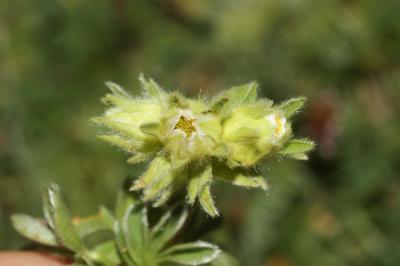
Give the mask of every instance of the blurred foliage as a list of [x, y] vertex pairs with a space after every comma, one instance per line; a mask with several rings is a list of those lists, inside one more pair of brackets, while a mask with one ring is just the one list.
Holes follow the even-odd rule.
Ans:
[[113, 80], [132, 90], [138, 90], [138, 72], [154, 77], [168, 88], [178, 89], [189, 95], [212, 94], [223, 88], [253, 80], [260, 82], [264, 96], [277, 100], [303, 95], [311, 99], [296, 128], [303, 136], [309, 136], [319, 143], [309, 163], [281, 162], [272, 163], [262, 170], [269, 179], [271, 190], [268, 196], [261, 192], [256, 193], [216, 184], [218, 206], [224, 214], [225, 225], [209, 236], [234, 255], [246, 266], [335, 265], [400, 265], [400, 259], [400, 119], [400, 25], [398, 17], [400, 0], [270, 0], [216, 0], [137, 0], [2, 0], [0, 7], [0, 249], [24, 247], [24, 243], [10, 227], [9, 216], [16, 211], [40, 216], [40, 191], [49, 180], [59, 183], [73, 212], [85, 215], [95, 211], [99, 202], [111, 206], [116, 192], [125, 176], [134, 176], [142, 170], [125, 164], [123, 154], [95, 139], [95, 129], [87, 120], [103, 108], [98, 100], [105, 91], [103, 81]]

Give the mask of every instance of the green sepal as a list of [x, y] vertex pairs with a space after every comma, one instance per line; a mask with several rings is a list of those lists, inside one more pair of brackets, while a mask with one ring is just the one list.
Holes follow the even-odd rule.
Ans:
[[146, 79], [143, 74], [140, 74], [139, 79], [140, 82], [142, 86], [142, 88], [148, 95], [148, 96], [156, 98], [163, 107], [167, 107], [167, 93], [163, 91], [163, 89], [152, 79]]
[[144, 133], [152, 136], [159, 137], [161, 134], [160, 130], [161, 126], [159, 123], [147, 123], [140, 125], [140, 130]]
[[306, 139], [292, 139], [287, 142], [287, 144], [277, 153], [285, 155], [298, 154], [309, 152], [315, 148], [315, 144], [313, 141]]
[[188, 192], [187, 193], [187, 200], [189, 204], [193, 204], [198, 196], [205, 186], [211, 182], [212, 180], [212, 168], [210, 164], [204, 164], [197, 166], [197, 167], [193, 165], [190, 172], [189, 182], [187, 188]]
[[282, 103], [277, 107], [280, 109], [281, 109], [286, 119], [290, 118], [292, 116], [298, 112], [304, 105], [306, 101], [306, 98], [304, 97], [297, 97], [299, 98], [294, 98], [286, 101]]
[[268, 190], [268, 185], [264, 177], [258, 174], [255, 170], [251, 170], [237, 167], [232, 169], [219, 162], [215, 162], [213, 165], [214, 174], [216, 178], [229, 182], [235, 185], [250, 188], [259, 188], [264, 190]]
[[[137, 144], [141, 144], [141, 136], [131, 128], [127, 124], [112, 120], [105, 117], [95, 117], [90, 119], [93, 123], [109, 128], [110, 130], [119, 132], [133, 141], [134, 144], [139, 143]], [[107, 139], [102, 139], [110, 142], [113, 144], [119, 146], [117, 145], [117, 141], [115, 144]], [[115, 134], [111, 135], [109, 136], [115, 136]]]
[[225, 118], [227, 116], [237, 107], [247, 103], [253, 103], [256, 101], [257, 97], [258, 84], [255, 82], [250, 82], [250, 83], [238, 86], [233, 87], [217, 96], [213, 101], [211, 109], [219, 110], [219, 114], [221, 115], [221, 118]]
[[35, 242], [46, 245], [51, 246], [59, 246], [56, 238], [52, 231], [49, 229], [45, 221], [40, 219], [35, 218], [28, 215], [22, 214], [14, 214], [11, 218], [12, 224], [15, 230], [23, 236]]
[[143, 153], [136, 153], [134, 156], [130, 157], [127, 161], [127, 163], [132, 164], [136, 164], [141, 163], [149, 159], [149, 156]]
[[158, 156], [149, 164], [148, 168], [145, 172], [139, 179], [135, 180], [133, 184], [130, 189], [131, 191], [135, 191], [140, 190], [146, 187], [150, 184], [162, 178], [168, 174], [170, 173], [171, 168], [171, 164], [167, 158], [163, 156]]
[[145, 201], [152, 201], [160, 197], [164, 190], [165, 189], [173, 183], [175, 176], [173, 172], [169, 171], [163, 175], [161, 174], [143, 189], [143, 195], [142, 199]]
[[242, 174], [241, 173], [237, 175], [236, 175], [232, 181], [232, 184], [248, 188], [259, 188], [264, 190], [268, 190], [268, 186], [263, 176], [254, 176]]
[[155, 208], [159, 207], [163, 205], [170, 199], [172, 195], [175, 190], [175, 187], [173, 183], [170, 184], [164, 188], [162, 190], [158, 195], [156, 199], [153, 201], [152, 206]]
[[168, 103], [171, 107], [175, 107], [184, 109], [189, 108], [189, 102], [183, 95], [178, 92], [171, 92], [169, 95], [168, 99]]
[[135, 141], [134, 139], [129, 139], [121, 137], [117, 135], [98, 135], [97, 138], [98, 138], [105, 141], [126, 151], [131, 153], [136, 151], [143, 143], [139, 141]]
[[108, 82], [105, 82], [106, 87], [108, 87], [113, 94], [114, 95], [123, 98], [132, 98], [121, 86], [111, 81], [106, 81]]
[[202, 205], [203, 210], [207, 212], [211, 217], [215, 217], [219, 215], [218, 209], [216, 208], [211, 192], [210, 184], [207, 184], [207, 185], [203, 187], [199, 194], [199, 200], [201, 207]]
[[297, 160], [302, 160], [304, 161], [309, 159], [308, 155], [304, 153], [293, 153], [295, 154], [290, 154], [284, 156]]

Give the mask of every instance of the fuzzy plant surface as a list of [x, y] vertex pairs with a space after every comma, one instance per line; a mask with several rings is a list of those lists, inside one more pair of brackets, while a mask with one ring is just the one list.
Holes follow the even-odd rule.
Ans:
[[44, 219], [35, 218], [25, 214], [16, 214], [12, 216], [13, 227], [23, 236], [39, 244], [49, 247], [48, 251], [71, 257], [71, 265], [78, 266], [155, 266], [188, 265], [206, 265], [213, 266], [238, 265], [233, 258], [219, 249], [216, 245], [203, 241], [181, 243], [176, 240], [178, 234], [187, 221], [188, 215], [188, 209], [181, 203], [168, 208], [153, 222], [148, 221], [149, 214], [152, 210], [148, 207], [134, 194], [124, 191], [120, 191], [114, 213], [102, 206], [98, 214], [83, 218], [72, 218], [61, 196], [59, 187], [53, 183], [43, 192]]
[[260, 176], [257, 170], [260, 165], [273, 157], [291, 158], [299, 160], [307, 160], [306, 153], [314, 148], [314, 143], [307, 139], [296, 139], [292, 133], [291, 119], [303, 106], [306, 100], [304, 97], [295, 98], [276, 105], [271, 100], [257, 97], [258, 84], [254, 82], [234, 87], [221, 93], [210, 99], [201, 97], [194, 99], [186, 98], [178, 92], [166, 92], [156, 82], [141, 75], [139, 78], [143, 91], [141, 96], [132, 96], [117, 84], [110, 82], [105, 83], [111, 91], [101, 100], [109, 107], [102, 116], [94, 118], [91, 120], [104, 128], [106, 133], [97, 136], [129, 153], [128, 163], [134, 164], [149, 161], [147, 169], [131, 186], [131, 191], [141, 191], [143, 201], [150, 202], [156, 207], [164, 205], [175, 192], [186, 189], [186, 202], [193, 205], [197, 199], [205, 212], [214, 217], [219, 215], [211, 190], [212, 183], [217, 178], [239, 186], [267, 190], [268, 186], [263, 176]]
[[144, 93], [136, 98], [114, 83], [106, 83], [111, 92], [102, 99], [109, 107], [103, 115], [91, 120], [104, 128], [106, 132], [98, 137], [126, 151], [130, 156], [128, 162], [134, 164], [148, 161], [147, 169], [137, 178], [128, 180], [128, 186], [123, 185], [113, 212], [104, 207], [95, 215], [83, 218], [71, 218], [68, 209], [61, 196], [60, 188], [52, 183], [43, 193], [44, 220], [23, 214], [12, 215], [13, 226], [23, 236], [43, 246], [49, 247], [48, 251], [63, 254], [71, 258], [72, 265], [107, 266], [161, 266], [184, 265], [232, 266], [239, 265], [236, 260], [217, 246], [208, 242], [190, 238], [180, 233], [190, 217], [188, 207], [198, 201], [205, 212], [213, 217], [220, 215], [214, 203], [211, 186], [217, 178], [236, 185], [251, 188], [269, 189], [265, 179], [257, 173], [258, 167], [273, 157], [290, 158], [301, 160], [307, 159], [306, 153], [314, 148], [314, 143], [307, 139], [294, 139], [290, 122], [293, 115], [303, 107], [306, 98], [296, 98], [274, 105], [271, 100], [257, 98], [258, 84], [253, 82], [226, 90], [212, 98], [187, 98], [177, 92], [167, 92], [151, 79], [139, 77]]

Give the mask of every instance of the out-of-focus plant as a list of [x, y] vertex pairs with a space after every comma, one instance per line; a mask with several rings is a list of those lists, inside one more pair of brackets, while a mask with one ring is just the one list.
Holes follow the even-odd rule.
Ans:
[[204, 211], [212, 217], [219, 215], [211, 193], [211, 185], [216, 177], [242, 187], [267, 189], [267, 183], [257, 170], [272, 157], [286, 157], [301, 160], [307, 159], [306, 153], [314, 148], [314, 143], [307, 139], [294, 139], [290, 119], [304, 104], [305, 98], [296, 98], [274, 105], [271, 100], [257, 98], [258, 85], [254, 82], [229, 89], [210, 99], [189, 99], [176, 92], [168, 93], [152, 80], [139, 76], [143, 91], [142, 97], [133, 97], [119, 86], [110, 82], [106, 83], [112, 93], [105, 96], [102, 101], [111, 106], [101, 117], [92, 118], [94, 122], [106, 128], [106, 133], [98, 136], [131, 154], [128, 162], [134, 164], [150, 160], [146, 172], [132, 181], [128, 189], [124, 186], [119, 195], [114, 213], [102, 206], [97, 215], [84, 218], [71, 218], [57, 185], [50, 185], [43, 194], [44, 219], [38, 219], [20, 213], [11, 217], [16, 230], [29, 239], [57, 250], [66, 250], [74, 260], [75, 265], [136, 266], [181, 265], [237, 265], [236, 261], [213, 244], [204, 241], [180, 242], [185, 237], [178, 235], [190, 215], [186, 203], [191, 205], [198, 199]]

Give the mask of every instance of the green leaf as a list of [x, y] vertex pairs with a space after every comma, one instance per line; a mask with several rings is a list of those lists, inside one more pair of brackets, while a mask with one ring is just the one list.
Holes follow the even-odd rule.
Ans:
[[199, 195], [199, 201], [202, 207], [211, 217], [215, 217], [219, 215], [217, 208], [216, 209], [215, 204], [211, 194], [210, 188], [210, 184], [207, 184], [202, 190]]
[[51, 231], [47, 226], [44, 220], [37, 219], [25, 214], [14, 214], [11, 218], [12, 224], [16, 231], [25, 237], [31, 240], [45, 245], [54, 246], [58, 246], [57, 239]]
[[99, 213], [96, 215], [78, 219], [74, 219], [73, 222], [78, 231], [79, 234], [81, 238], [87, 237], [87, 236], [99, 231], [106, 230], [112, 231], [113, 230], [114, 222], [114, 218], [110, 211], [105, 208], [106, 207], [101, 207]]
[[68, 210], [62, 199], [60, 192], [60, 188], [56, 184], [51, 184], [44, 192], [43, 196], [44, 210], [45, 216], [48, 223], [51, 228], [55, 234], [59, 242], [65, 247], [71, 250], [81, 254], [85, 252], [85, 247], [76, 230], [72, 223]]
[[114, 232], [116, 244], [118, 250], [121, 257], [121, 258], [126, 265], [131, 266], [137, 266], [133, 260], [133, 258], [131, 258], [126, 239], [125, 235], [122, 229], [122, 225], [121, 222], [116, 222], [114, 228]]
[[139, 79], [140, 83], [142, 84], [142, 88], [146, 91], [149, 96], [152, 97], [156, 98], [159, 102], [161, 104], [165, 107], [168, 105], [166, 105], [167, 101], [167, 95], [156, 82], [152, 79], [146, 79], [143, 74], [140, 74]]
[[132, 205], [136, 205], [141, 203], [135, 193], [129, 192], [127, 188], [130, 184], [131, 180], [127, 179], [122, 189], [118, 192], [115, 210], [116, 219], [120, 221], [123, 220], [124, 214], [125, 216], [126, 210]]
[[306, 98], [304, 97], [297, 97], [299, 98], [294, 98], [286, 101], [280, 104], [278, 107], [279, 108], [283, 111], [284, 115], [287, 119], [294, 115], [297, 112], [303, 107], [306, 101]]
[[139, 199], [136, 193], [129, 192], [128, 190], [131, 183], [131, 179], [127, 179], [124, 184], [118, 195], [115, 213], [117, 221], [114, 226], [114, 233], [118, 249], [125, 263], [129, 265], [136, 265], [141, 258], [140, 253], [143, 243], [143, 225], [147, 226], [147, 217], [143, 218], [143, 204]]
[[132, 205], [128, 207], [123, 218], [121, 222], [122, 230], [130, 256], [136, 262], [141, 262], [145, 253], [144, 249], [148, 240], [148, 233], [147, 208], [140, 204], [141, 205]]
[[257, 97], [258, 84], [255, 82], [251, 82], [240, 86], [235, 86], [228, 90], [217, 96], [211, 109], [220, 109], [220, 113], [222, 117], [226, 117], [231, 113], [233, 109], [243, 104], [249, 103], [253, 103], [256, 101]]
[[109, 241], [102, 243], [89, 251], [89, 255], [91, 260], [105, 266], [113, 266], [120, 265], [121, 261], [119, 257], [118, 251], [116, 245], [114, 241]]
[[210, 265], [211, 266], [239, 266], [239, 262], [234, 258], [230, 255], [225, 252], [221, 252], [216, 259], [211, 262]]
[[161, 261], [169, 263], [176, 263], [182, 265], [202, 265], [211, 262], [217, 258], [220, 253], [220, 249], [216, 246], [206, 242], [200, 241], [195, 242], [175, 245], [162, 253], [161, 256]]
[[280, 154], [288, 155], [293, 154], [299, 154], [307, 152], [313, 150], [315, 146], [314, 142], [306, 139], [293, 139], [289, 141], [288, 142], [285, 147], [278, 152]]
[[181, 206], [177, 206], [168, 211], [160, 218], [159, 222], [155, 225], [151, 231], [151, 243], [150, 241], [151, 249], [155, 252], [160, 251], [166, 243], [174, 237], [183, 226], [188, 216], [188, 212], [186, 208]]

